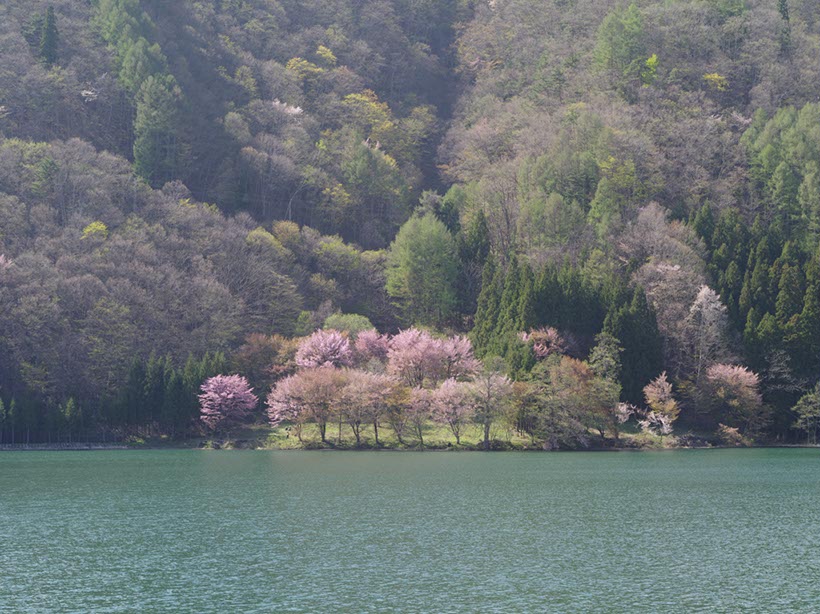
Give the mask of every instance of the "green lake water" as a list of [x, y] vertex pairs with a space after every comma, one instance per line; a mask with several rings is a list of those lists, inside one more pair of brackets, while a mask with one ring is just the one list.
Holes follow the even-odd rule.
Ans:
[[820, 611], [820, 450], [778, 449], [613, 453], [398, 453], [142, 451], [0, 453], [0, 612], [565, 612]]

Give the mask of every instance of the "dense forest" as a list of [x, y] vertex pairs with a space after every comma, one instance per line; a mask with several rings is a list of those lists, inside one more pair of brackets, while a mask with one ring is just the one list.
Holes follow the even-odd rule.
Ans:
[[620, 425], [633, 425], [662, 440], [673, 432], [715, 443], [814, 442], [820, 423], [820, 4], [811, 0], [222, 0], [9, 0], [0, 5], [0, 443], [156, 436], [187, 437], [216, 427], [200, 417], [200, 402], [222, 375], [242, 375], [256, 392], [243, 419], [293, 425], [341, 423], [380, 429], [374, 412], [399, 431], [415, 419], [420, 442], [425, 420], [477, 422], [490, 448], [490, 423], [502, 421], [546, 448], [618, 443]]

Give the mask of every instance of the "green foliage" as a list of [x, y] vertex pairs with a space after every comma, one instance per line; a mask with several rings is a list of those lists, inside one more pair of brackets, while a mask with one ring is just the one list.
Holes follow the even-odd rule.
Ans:
[[349, 333], [353, 338], [360, 332], [374, 329], [373, 325], [367, 317], [357, 314], [348, 314], [336, 313], [326, 318], [324, 322], [323, 328], [328, 329], [332, 329]]
[[457, 304], [456, 287], [458, 272], [458, 261], [455, 241], [443, 223], [430, 213], [422, 217], [414, 216], [402, 227], [390, 249], [387, 273], [387, 291], [397, 302], [407, 323], [438, 326], [447, 324], [453, 316]]
[[43, 64], [50, 67], [57, 63], [58, 59], [59, 31], [58, 33], [55, 12], [53, 6], [49, 5], [43, 18], [42, 23], [39, 42], [38, 55]]
[[137, 113], [135, 122], [134, 163], [136, 172], [154, 186], [160, 186], [174, 178], [179, 170], [181, 147], [177, 133], [179, 110], [182, 100], [182, 93], [172, 76], [160, 77], [149, 76], [141, 85], [137, 94]]
[[85, 227], [82, 232], [82, 238], [85, 239], [95, 238], [104, 241], [108, 236], [108, 228], [102, 221], [95, 221]]
[[791, 240], [809, 251], [818, 245], [820, 238], [820, 203], [817, 184], [820, 168], [817, 161], [820, 155], [820, 106], [811, 102], [798, 111], [791, 107], [781, 109], [770, 119], [760, 115], [744, 135], [742, 141], [747, 147], [752, 160], [752, 171], [755, 192], [765, 206], [764, 217], [773, 219], [771, 231], [782, 240]]
[[616, 76], [616, 85], [622, 89], [637, 78], [646, 83], [643, 77], [650, 68], [647, 59], [643, 16], [639, 7], [634, 2], [624, 9], [617, 9], [606, 16], [598, 29], [597, 42], [594, 52], [595, 63], [599, 68], [613, 72]]

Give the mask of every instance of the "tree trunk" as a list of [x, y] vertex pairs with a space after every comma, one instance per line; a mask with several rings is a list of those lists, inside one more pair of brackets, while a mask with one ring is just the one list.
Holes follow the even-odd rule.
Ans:
[[378, 422], [376, 419], [373, 424], [374, 428], [375, 442], [377, 447], [380, 447], [379, 437], [378, 428]]
[[490, 428], [491, 424], [488, 420], [484, 425], [484, 450], [487, 451], [490, 449]]

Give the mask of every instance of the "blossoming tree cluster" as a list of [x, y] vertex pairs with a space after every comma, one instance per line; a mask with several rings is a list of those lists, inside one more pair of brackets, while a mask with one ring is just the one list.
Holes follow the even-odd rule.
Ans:
[[[425, 426], [431, 421], [447, 426], [459, 444], [467, 424], [478, 422], [484, 426], [484, 447], [490, 447], [490, 427], [509, 401], [513, 384], [501, 373], [486, 370], [473, 354], [471, 342], [464, 336], [438, 337], [418, 328], [410, 328], [391, 337], [372, 330], [360, 332], [352, 342], [346, 335], [335, 330], [319, 330], [302, 341], [296, 355], [299, 370], [273, 387], [267, 399], [267, 414], [271, 425], [290, 424], [301, 442], [304, 424], [315, 423], [323, 442], [327, 441], [329, 424], [337, 424], [340, 439], [343, 423], [350, 427], [359, 446], [365, 428], [372, 428], [375, 443], [379, 446], [379, 429], [384, 423], [390, 426], [401, 444], [409, 434], [423, 446]], [[483, 385], [486, 378], [491, 378], [492, 386]]]

